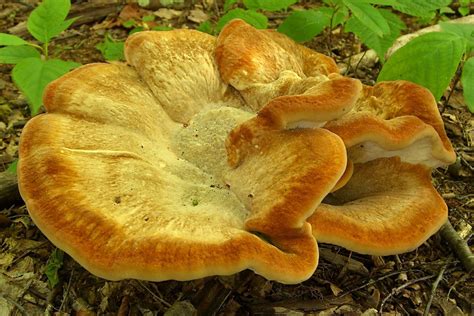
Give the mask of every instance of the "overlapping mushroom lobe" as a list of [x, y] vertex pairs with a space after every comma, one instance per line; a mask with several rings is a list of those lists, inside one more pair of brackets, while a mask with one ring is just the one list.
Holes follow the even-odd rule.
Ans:
[[270, 130], [303, 127], [323, 127], [341, 137], [347, 149], [348, 161], [346, 171], [325, 201], [310, 218], [314, 233], [318, 240], [334, 243], [361, 252], [373, 254], [392, 254], [410, 250], [419, 245], [438, 229], [446, 217], [446, 205], [436, 192], [429, 180], [430, 169], [454, 162], [455, 153], [446, 135], [435, 99], [427, 89], [406, 81], [381, 82], [373, 86], [362, 86], [360, 81], [340, 76], [333, 61], [298, 45], [283, 35], [276, 32], [257, 30], [242, 21], [236, 20], [229, 23], [218, 37], [216, 53], [217, 61], [223, 80], [237, 89], [253, 109], [258, 110], [256, 117], [240, 125], [231, 132], [227, 144], [230, 165], [239, 165], [262, 129]]
[[54, 244], [68, 253], [92, 273], [111, 280], [134, 278], [150, 280], [186, 280], [212, 275], [227, 275], [249, 268], [269, 279], [287, 283], [297, 283], [309, 278], [316, 268], [318, 257], [317, 246], [309, 224], [305, 220], [340, 178], [346, 167], [345, 147], [340, 138], [327, 130], [319, 129], [287, 130], [283, 128], [267, 129], [256, 125], [257, 137], [252, 139], [238, 165], [228, 165], [226, 142], [232, 129], [237, 129], [255, 116], [236, 91], [221, 80], [214, 59], [215, 38], [195, 31], [178, 30], [167, 32], [143, 32], [132, 36], [126, 43], [126, 55], [129, 66], [122, 64], [94, 64], [81, 67], [58, 79], [47, 87], [44, 100], [48, 113], [37, 116], [27, 123], [21, 137], [18, 173], [21, 194], [35, 223]]

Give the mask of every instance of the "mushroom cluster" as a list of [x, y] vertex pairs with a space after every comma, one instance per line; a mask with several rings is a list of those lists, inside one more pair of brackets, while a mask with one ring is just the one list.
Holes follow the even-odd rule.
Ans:
[[48, 238], [92, 273], [107, 279], [188, 280], [211, 275], [229, 275], [249, 268], [268, 279], [286, 283], [297, 283], [308, 279], [315, 271], [318, 260], [317, 240], [342, 246], [362, 253], [384, 255], [408, 251], [418, 246], [440, 228], [447, 215], [446, 205], [431, 184], [431, 168], [451, 163], [455, 157], [432, 95], [424, 88], [402, 81], [381, 83], [371, 87], [362, 85], [360, 81], [339, 75], [337, 66], [332, 59], [302, 46], [275, 31], [255, 29], [241, 20], [233, 20], [216, 37], [192, 30], [135, 33], [125, 44], [126, 64], [93, 64], [80, 67], [51, 83], [44, 94], [45, 113], [28, 121], [21, 136], [18, 172], [20, 192], [35, 223]]

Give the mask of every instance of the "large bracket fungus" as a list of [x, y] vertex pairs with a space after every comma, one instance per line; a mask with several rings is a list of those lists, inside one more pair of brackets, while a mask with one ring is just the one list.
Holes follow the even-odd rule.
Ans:
[[[259, 109], [258, 115], [231, 132], [231, 138], [240, 133], [242, 139], [256, 129], [256, 122], [280, 121], [279, 108], [292, 108], [284, 114], [294, 119], [285, 126], [294, 127], [324, 127], [342, 138], [347, 149], [348, 163], [347, 170], [336, 186], [308, 220], [318, 241], [333, 243], [365, 254], [386, 255], [409, 251], [417, 247], [438, 230], [447, 219], [447, 208], [443, 200], [432, 186], [430, 173], [432, 168], [454, 163], [455, 153], [445, 132], [443, 123], [434, 98], [427, 89], [406, 81], [381, 82], [372, 87], [366, 86], [361, 87], [337, 74], [330, 60], [317, 55], [311, 58], [306, 55], [307, 50], [296, 45], [289, 39], [273, 31], [253, 29], [241, 21], [232, 21], [218, 38], [217, 59], [224, 80], [232, 85], [250, 101], [257, 100], [252, 107]], [[325, 106], [334, 105], [341, 111], [330, 113], [336, 116], [325, 115]], [[311, 65], [312, 60], [320, 60], [320, 66]], [[261, 107], [259, 100], [265, 100], [266, 104]], [[292, 109], [302, 116], [292, 115]]]
[[[309, 278], [316, 268], [318, 259], [317, 239], [366, 253], [387, 254], [410, 250], [434, 233], [446, 217], [446, 206], [430, 183], [430, 168], [451, 162], [454, 156], [438, 114], [428, 93], [422, 89], [403, 99], [397, 97], [408, 83], [389, 83], [365, 88], [359, 81], [339, 75], [332, 59], [308, 49], [273, 31], [259, 31], [239, 20], [234, 20], [225, 27], [218, 38], [192, 30], [136, 33], [127, 40], [125, 51], [127, 64], [93, 64], [80, 67], [50, 84], [44, 95], [45, 113], [30, 120], [22, 132], [18, 172], [20, 191], [33, 220], [47, 237], [91, 272], [106, 279], [187, 280], [212, 275], [228, 275], [248, 268], [269, 279], [287, 283], [297, 283]], [[386, 234], [387, 238], [371, 238], [371, 234]], [[365, 124], [353, 133], [346, 131]]]
[[19, 171], [20, 190], [33, 220], [48, 238], [94, 274], [109, 279], [134, 278], [152, 280], [187, 280], [206, 276], [231, 274], [249, 268], [268, 278], [288, 283], [300, 282], [310, 277], [317, 266], [318, 254], [316, 242], [307, 219], [337, 182], [346, 167], [345, 145], [338, 136], [324, 129], [275, 129], [260, 133], [250, 147], [236, 144], [238, 148], [245, 148], [246, 155], [234, 169], [227, 162], [225, 140], [231, 129], [254, 116], [238, 93], [221, 80], [214, 58], [215, 37], [196, 31], [179, 30], [168, 32], [142, 32], [130, 37], [126, 44], [126, 56], [130, 66], [117, 64], [95, 64], [84, 66], [62, 77], [48, 86], [43, 100], [48, 113], [33, 118], [24, 129], [21, 139]]

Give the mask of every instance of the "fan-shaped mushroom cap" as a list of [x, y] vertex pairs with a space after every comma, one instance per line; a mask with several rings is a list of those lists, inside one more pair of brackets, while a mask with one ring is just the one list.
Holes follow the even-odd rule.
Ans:
[[348, 150], [349, 158], [356, 163], [361, 163], [382, 157], [399, 156], [404, 161], [416, 164], [421, 163], [430, 167], [437, 167], [455, 162], [455, 154], [450, 142], [446, 135], [441, 117], [438, 111], [435, 99], [428, 90], [416, 84], [405, 81], [380, 82], [373, 87], [364, 86], [362, 95], [350, 112], [339, 118], [326, 124], [325, 128], [339, 135], [344, 141]]
[[255, 110], [259, 110], [271, 100], [279, 96], [304, 94], [307, 90], [321, 82], [327, 80], [326, 76], [332, 73], [338, 73], [337, 65], [331, 58], [313, 51], [296, 43], [284, 35], [270, 30], [258, 30], [241, 20], [236, 19], [230, 22], [223, 28], [217, 40], [216, 59], [223, 80], [239, 90], [249, 105]]
[[402, 162], [398, 157], [375, 159], [361, 164], [355, 164], [353, 176], [345, 186], [328, 196], [309, 219], [313, 229], [314, 234], [318, 241], [332, 243], [363, 254], [382, 255], [391, 255], [413, 250], [420, 245], [440, 228], [447, 219], [447, 208], [443, 200], [432, 186], [430, 169], [421, 165], [415, 165]]
[[161, 32], [151, 31], [135, 33], [127, 39], [125, 46], [125, 53], [128, 63], [132, 65], [150, 88], [159, 102], [174, 121], [187, 123], [193, 115], [203, 110], [219, 107], [223, 105], [241, 107], [242, 103], [239, 96], [232, 92], [230, 87], [221, 80], [214, 57], [216, 38], [205, 33], [193, 30], [175, 30], [171, 32]]
[[60, 78], [48, 86], [44, 100], [48, 113], [34, 118], [26, 125], [21, 136], [18, 172], [20, 191], [33, 220], [48, 238], [94, 274], [113, 280], [132, 278], [151, 280], [186, 280], [211, 275], [227, 275], [249, 268], [267, 278], [287, 283], [301, 282], [311, 276], [317, 265], [317, 246], [309, 224], [305, 220], [343, 174], [346, 164], [345, 146], [337, 135], [322, 129], [284, 130], [265, 130], [260, 132], [238, 167], [232, 168], [226, 164], [225, 140], [230, 130], [254, 115], [243, 110], [239, 98], [222, 83], [209, 55], [212, 51], [212, 39], [200, 33], [185, 30], [155, 33], [146, 32], [132, 36], [126, 45], [127, 58], [136, 69], [120, 64], [99, 64], [84, 66]]

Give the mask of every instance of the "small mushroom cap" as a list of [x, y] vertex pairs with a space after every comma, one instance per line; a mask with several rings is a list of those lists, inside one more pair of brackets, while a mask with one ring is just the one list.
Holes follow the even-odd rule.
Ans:
[[348, 150], [349, 158], [356, 163], [361, 163], [382, 157], [400, 156], [403, 161], [415, 164], [420, 163], [430, 167], [437, 167], [455, 162], [455, 153], [445, 132], [443, 123], [433, 96], [428, 90], [416, 84], [405, 81], [380, 82], [373, 87], [364, 86], [362, 95], [351, 111], [341, 117], [326, 124], [325, 128], [339, 135], [344, 141]]
[[[54, 244], [65, 251], [92, 273], [111, 280], [133, 278], [157, 281], [170, 279], [187, 280], [212, 275], [227, 275], [249, 268], [267, 278], [285, 283], [298, 283], [310, 277], [316, 268], [318, 259], [317, 243], [306, 219], [343, 174], [346, 164], [345, 147], [340, 138], [327, 130], [261, 130], [237, 167], [226, 165], [227, 156], [225, 142], [230, 130], [252, 117], [235, 93], [221, 81], [210, 56], [212, 41], [205, 34], [181, 31], [135, 34], [126, 45], [128, 62], [136, 68], [120, 64], [95, 64], [81, 67], [51, 83], [45, 93], [44, 102], [48, 113], [33, 118], [26, 125], [21, 136], [18, 172], [20, 192], [35, 223]], [[166, 55], [174, 62], [162, 62]]]
[[279, 96], [303, 94], [306, 90], [318, 83], [325, 80], [327, 75], [338, 72], [337, 64], [330, 58], [311, 50], [296, 43], [287, 37], [274, 31], [258, 30], [241, 20], [236, 19], [230, 22], [223, 28], [217, 40], [216, 59], [223, 81], [229, 83], [239, 91], [247, 102], [254, 110], [258, 110], [267, 104], [270, 100]]
[[349, 182], [345, 186], [328, 196], [309, 219], [313, 229], [314, 234], [318, 241], [342, 246], [350, 250], [365, 254], [378, 255], [391, 255], [410, 251], [419, 246], [438, 230], [447, 219], [447, 209], [446, 205], [431, 183], [431, 170], [423, 165], [415, 165], [403, 162], [397, 157], [376, 159], [362, 164], [355, 164], [353, 174]]

